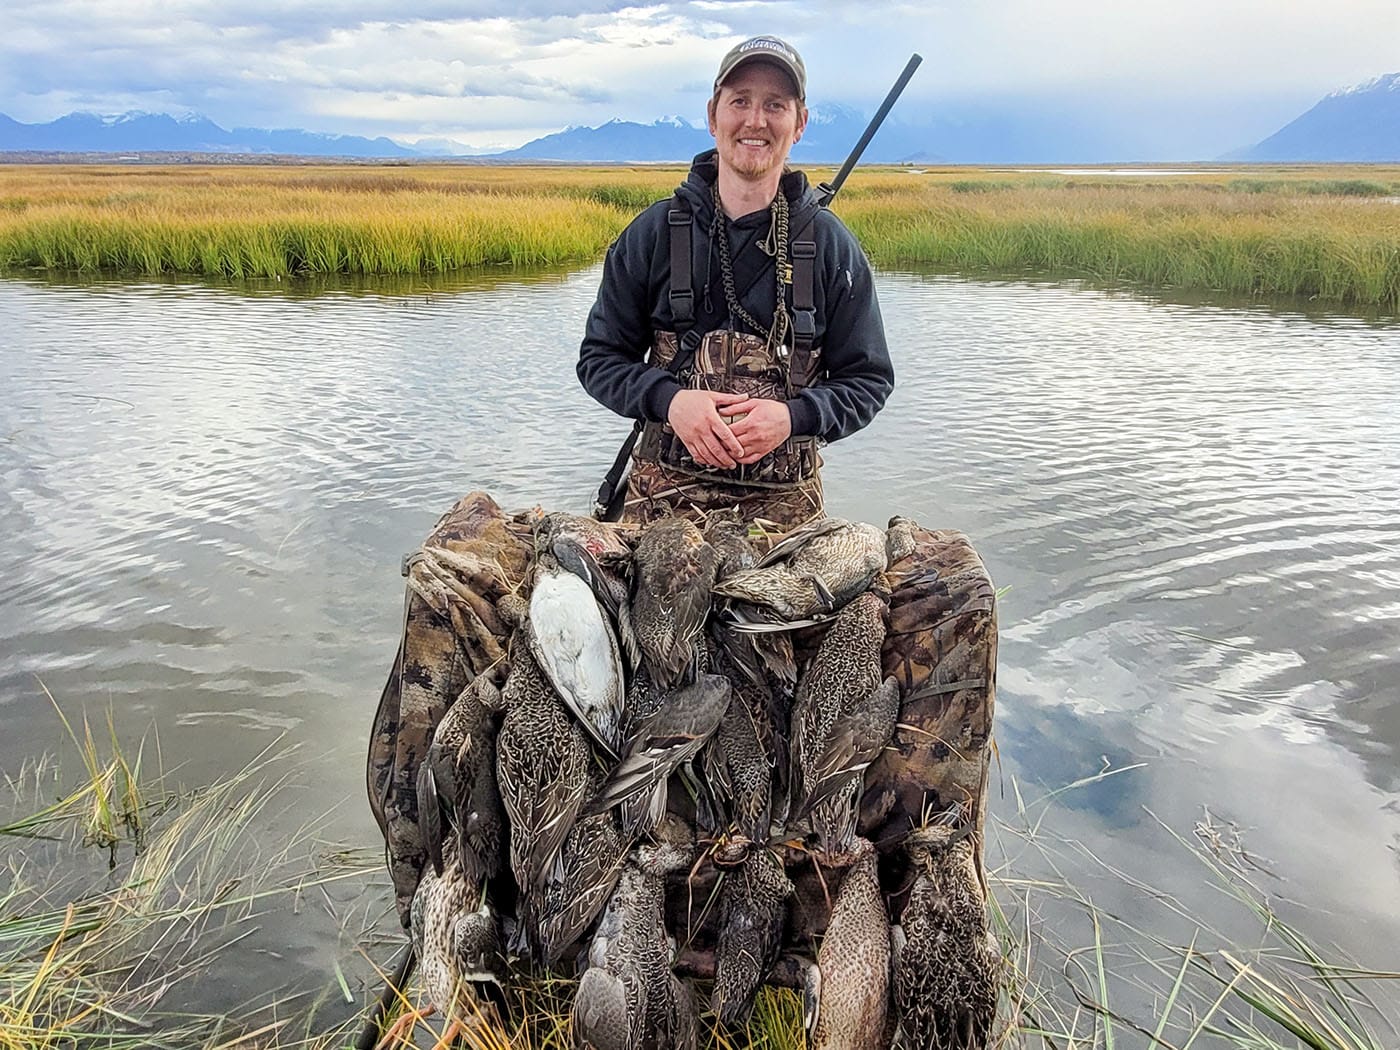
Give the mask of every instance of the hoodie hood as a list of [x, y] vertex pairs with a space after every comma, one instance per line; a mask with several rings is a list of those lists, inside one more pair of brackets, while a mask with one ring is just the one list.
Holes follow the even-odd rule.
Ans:
[[[705, 229], [711, 221], [714, 213], [712, 188], [718, 176], [717, 150], [712, 148], [694, 157], [691, 168], [684, 182], [678, 187], [677, 192], [689, 202], [693, 213]], [[820, 206], [804, 172], [787, 168], [780, 179], [780, 191], [788, 198], [790, 213], [790, 229], [800, 230]], [[744, 217], [740, 222], [767, 222], [766, 213], [760, 212], [753, 217]]]

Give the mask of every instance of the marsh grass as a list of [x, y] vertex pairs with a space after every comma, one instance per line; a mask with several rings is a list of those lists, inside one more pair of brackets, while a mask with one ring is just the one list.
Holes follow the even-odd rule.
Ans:
[[[373, 897], [357, 926], [343, 915], [345, 962], [387, 960], [403, 940], [391, 918], [378, 850], [321, 850], [314, 865], [304, 858], [311, 829], [270, 850], [260, 846], [287, 778], [286, 755], [267, 750], [225, 780], [192, 792], [167, 787], [170, 775], [125, 758], [109, 717], [106, 736], [80, 731], [63, 714], [84, 771], [79, 783], [67, 786], [56, 762], [36, 759], [9, 786], [18, 815], [0, 825], [0, 851], [9, 879], [0, 895], [0, 1050], [91, 1047], [306, 1048], [347, 1047], [363, 1016], [327, 1025], [323, 1008], [336, 1001], [367, 1006], [378, 990], [357, 978], [358, 996], [339, 961], [319, 997], [294, 997], [270, 988], [225, 1016], [167, 1009], [174, 990], [216, 966], [274, 908], [320, 895], [330, 907], [326, 886], [344, 881]], [[1194, 859], [1204, 883], [1229, 905], [1232, 935], [1212, 929], [1184, 902], [1052, 830], [1066, 795], [1138, 768], [1105, 769], [1029, 801], [1013, 779], [1014, 812], [989, 824], [990, 854], [1006, 858], [990, 873], [992, 919], [1007, 961], [997, 1048], [1227, 1047], [1242, 1050], [1381, 1050], [1400, 1042], [1381, 1003], [1395, 1003], [1400, 974], [1371, 970], [1330, 957], [1284, 917], [1264, 872], [1235, 829], [1207, 815], [1186, 835], [1148, 815], [1164, 844]], [[564, 1050], [571, 1047], [568, 1019], [574, 981], [544, 977], [512, 984], [510, 1025], [475, 1029], [463, 1042], [473, 1050]], [[794, 991], [767, 988], [745, 1033], [705, 1032], [701, 1045], [716, 1050], [801, 1050], [801, 997]], [[120, 866], [93, 886], [82, 858], [112, 850], [91, 830], [104, 793]], [[1133, 893], [1132, 916], [1096, 904], [1089, 885]], [[425, 1046], [444, 1025], [439, 1017], [406, 1032], [398, 1047]], [[412, 981], [397, 1010], [418, 1000]], [[137, 781], [128, 803], [123, 768]], [[140, 815], [136, 823], [120, 817], [128, 804]], [[35, 843], [51, 852], [35, 858]]]
[[[992, 876], [994, 917], [1009, 961], [1008, 1001], [1014, 1011], [1016, 1044], [1064, 1048], [1160, 1047], [1175, 1050], [1204, 1046], [1259, 1050], [1377, 1050], [1397, 1044], [1395, 1004], [1400, 974], [1332, 960], [1279, 912], [1282, 889], [1271, 895], [1262, 881], [1271, 878], [1245, 849], [1238, 829], [1217, 824], [1207, 811], [1188, 839], [1145, 810], [1164, 842], [1196, 860], [1206, 884], [1226, 902], [1235, 931], [1229, 936], [1211, 927], [1177, 897], [1134, 876], [1110, 860], [1046, 830], [1047, 814], [1059, 791], [1028, 805], [1014, 784], [1017, 811], [1013, 821], [995, 821], [992, 831], [1008, 860]], [[1092, 878], [1136, 895], [1132, 918], [1098, 905], [1084, 887]], [[1083, 779], [1073, 789], [1135, 769], [1127, 766]], [[1072, 924], [1052, 922], [1052, 917], [1078, 916]]]
[[[0, 1050], [46, 1050], [59, 1047], [162, 1048], [303, 1045], [314, 1004], [282, 997], [275, 990], [229, 1015], [193, 1013], [164, 1005], [182, 998], [179, 988], [216, 968], [223, 953], [252, 932], [265, 915], [342, 878], [363, 879], [378, 859], [367, 859], [347, 872], [342, 864], [308, 865], [288, 846], [267, 851], [258, 844], [283, 780], [274, 769], [287, 758], [266, 750], [224, 781], [192, 791], [167, 789], [164, 776], [143, 771], [140, 759], [127, 759], [108, 718], [108, 740], [91, 734], [87, 717], [79, 734], [60, 709], [83, 768], [82, 779], [70, 785], [53, 759], [34, 760], [8, 782], [14, 808], [22, 813], [0, 824], [0, 865], [6, 876], [0, 895]], [[91, 853], [106, 854], [105, 878], [92, 873]], [[316, 1036], [327, 1047], [339, 1036]], [[42, 801], [57, 787], [58, 801]]]
[[[0, 166], [0, 269], [203, 275], [240, 279], [312, 274], [446, 273], [481, 267], [576, 264], [594, 260], [638, 211], [670, 194], [683, 168], [401, 166], [199, 167]], [[1287, 296], [1400, 311], [1400, 168], [1375, 166], [1258, 168], [1246, 176], [1208, 166], [1184, 175], [1124, 177], [966, 169], [860, 169], [834, 206], [878, 265], [966, 274], [1077, 277], [1103, 283], [1260, 296]], [[814, 182], [832, 173], [813, 168]]]
[[547, 172], [534, 181], [491, 177], [469, 180], [448, 169], [405, 175], [403, 169], [280, 169], [244, 171], [169, 168], [128, 174], [112, 169], [68, 168], [20, 176], [17, 169], [0, 169], [0, 199], [19, 201], [21, 206], [0, 210], [0, 267], [153, 275], [167, 273], [243, 278], [272, 278], [303, 274], [404, 274], [454, 272], [484, 266], [522, 266], [586, 261], [598, 255], [628, 220], [636, 202], [655, 199], [624, 172], [569, 181]]
[[1218, 182], [1184, 179], [1172, 184], [1142, 185], [1124, 179], [1111, 185], [1034, 177], [1010, 190], [952, 190], [931, 179], [910, 190], [898, 209], [886, 198], [856, 195], [836, 207], [878, 264], [888, 268], [926, 267], [964, 274], [1071, 276], [1111, 285], [1128, 284], [1160, 289], [1205, 290], [1242, 295], [1298, 297], [1400, 311], [1400, 207], [1386, 199], [1316, 193], [1317, 179], [1275, 180], [1279, 184], [1258, 192], [1223, 192]]

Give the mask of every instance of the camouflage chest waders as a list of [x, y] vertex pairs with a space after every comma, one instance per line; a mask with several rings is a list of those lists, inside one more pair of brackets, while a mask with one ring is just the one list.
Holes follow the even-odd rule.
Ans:
[[[654, 331], [649, 362], [673, 373], [686, 387], [785, 401], [817, 380], [821, 354], [815, 343], [814, 271], [816, 251], [810, 219], [788, 242], [786, 198], [775, 199], [772, 241], [776, 274], [774, 323], [767, 337], [726, 328], [703, 331], [696, 324], [692, 270], [693, 217], [688, 204], [677, 194], [669, 212], [671, 279], [668, 293], [676, 331]], [[648, 422], [642, 426], [633, 453], [621, 520], [641, 524], [672, 515], [704, 519], [710, 512], [736, 510], [742, 520], [764, 519], [787, 529], [823, 514], [817, 438], [793, 436], [756, 463], [725, 470], [698, 464], [668, 424]], [[760, 327], [736, 302], [722, 210], [716, 199], [716, 221], [712, 236], [718, 240], [729, 311]], [[786, 305], [785, 287], [791, 287], [791, 311]]]

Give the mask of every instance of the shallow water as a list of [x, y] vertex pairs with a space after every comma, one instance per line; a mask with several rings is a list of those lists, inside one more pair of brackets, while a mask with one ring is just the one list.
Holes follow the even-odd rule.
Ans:
[[[1259, 878], [1309, 934], [1376, 968], [1400, 970], [1400, 435], [1400, 327], [1383, 322], [1252, 306], [1174, 303], [1077, 286], [883, 274], [878, 285], [900, 381], [887, 409], [867, 431], [826, 450], [829, 510], [878, 522], [896, 512], [968, 532], [1003, 593], [993, 814], [1017, 825], [1016, 805], [1102, 769], [1139, 766], [1057, 797], [1044, 828], [1179, 897], [1188, 909], [1228, 932], [1240, 921], [1161, 824], [1190, 840], [1197, 820], [1240, 831]], [[580, 273], [232, 288], [174, 283], [0, 281], [0, 767], [12, 776], [27, 757], [63, 747], [64, 732], [39, 683], [70, 713], [114, 711], [119, 730], [133, 738], [156, 726], [162, 756], [186, 785], [229, 774], [277, 739], [300, 745], [291, 799], [267, 833], [270, 841], [326, 811], [322, 839], [373, 846], [378, 840], [362, 791], [365, 736], [397, 640], [402, 592], [398, 561], [463, 491], [483, 487], [508, 508], [536, 504], [582, 511], [626, 429], [578, 389], [571, 364], [598, 278], [596, 267]], [[274, 985], [327, 987], [334, 960], [364, 973], [336, 919], [307, 908], [293, 922], [270, 922], [223, 962], [257, 962], [190, 1005], [223, 1006]], [[1082, 858], [1067, 870], [1102, 907], [1134, 915], [1142, 894]], [[1009, 833], [992, 841], [988, 860], [1028, 874], [1044, 861]]]

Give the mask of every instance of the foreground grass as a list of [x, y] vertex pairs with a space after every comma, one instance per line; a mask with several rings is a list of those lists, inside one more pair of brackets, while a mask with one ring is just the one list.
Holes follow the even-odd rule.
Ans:
[[[669, 194], [684, 169], [452, 166], [198, 167], [0, 166], [0, 268], [261, 278], [323, 273], [366, 274], [439, 273], [491, 265], [566, 264], [596, 259], [637, 210]], [[968, 170], [861, 169], [835, 205], [878, 265], [962, 273], [1074, 276], [1160, 288], [1303, 297], [1400, 311], [1400, 167], [1334, 166], [1323, 168], [1208, 169], [1146, 178]], [[815, 180], [832, 173], [812, 169]]]
[[[268, 850], [260, 842], [282, 780], [274, 771], [286, 758], [265, 752], [226, 780], [194, 791], [171, 790], [162, 776], [134, 777], [140, 762], [127, 760], [114, 737], [99, 744], [85, 724], [73, 737], [85, 771], [71, 784], [52, 759], [39, 759], [6, 781], [15, 806], [28, 811], [0, 819], [0, 823], [0, 1050], [96, 1047], [124, 1050], [140, 1048], [325, 1047], [345, 1044], [340, 1032], [310, 1033], [320, 1003], [268, 989], [266, 995], [227, 1014], [194, 1012], [176, 1005], [186, 999], [186, 986], [199, 983], [229, 960], [220, 958], [276, 911], [289, 911], [300, 896], [346, 878], [364, 881], [374, 859], [356, 869], [299, 857], [291, 842]], [[57, 801], [39, 804], [56, 787]]]
[[[1014, 970], [1008, 991], [1018, 1026], [1017, 1045], [1082, 1050], [1128, 1046], [1183, 1050], [1196, 1045], [1242, 1050], [1380, 1050], [1400, 1044], [1399, 972], [1377, 971], [1329, 957], [1280, 914], [1287, 888], [1279, 884], [1277, 896], [1263, 887], [1271, 878], [1245, 850], [1236, 827], [1214, 823], [1208, 811], [1187, 839], [1148, 812], [1163, 846], [1174, 847], [1200, 864], [1203, 892], [1192, 891], [1192, 901], [1218, 896], [1234, 933], [1227, 935], [1203, 922], [1196, 907], [1122, 870], [1114, 861], [1045, 831], [1047, 816], [1061, 794], [1138, 767], [1096, 774], [1027, 805], [1015, 785], [1016, 815], [991, 829], [1008, 860], [992, 877], [995, 919]], [[1096, 905], [1085, 885], [1099, 881], [1117, 897], [1132, 895], [1132, 917]]]
[[[113, 734], [101, 743], [84, 725], [72, 733], [85, 773], [54, 802], [0, 821], [0, 848], [10, 880], [0, 892], [0, 1050], [67, 1047], [327, 1050], [350, 1045], [361, 1017], [327, 1025], [320, 1004], [268, 988], [229, 1017], [177, 1011], [164, 1005], [207, 970], [238, 956], [238, 941], [273, 908], [344, 879], [378, 899], [382, 926], [396, 928], [377, 855], [331, 865], [309, 863], [288, 845], [269, 850], [257, 846], [272, 818], [283, 760], [265, 753], [223, 782], [191, 793], [166, 790], [163, 777], [135, 777], [139, 762], [126, 760]], [[1377, 1050], [1398, 1044], [1380, 1003], [1394, 1003], [1400, 974], [1370, 971], [1328, 958], [1279, 915], [1236, 839], [1207, 820], [1190, 840], [1162, 825], [1162, 837], [1199, 861], [1205, 884], [1221, 892], [1250, 930], [1229, 938], [1203, 924], [1188, 906], [1043, 828], [1060, 795], [1115, 774], [1109, 771], [1027, 803], [1013, 784], [1017, 812], [987, 829], [1007, 862], [992, 874], [993, 916], [1009, 965], [997, 1048], [1227, 1047], [1242, 1050]], [[482, 1029], [464, 1041], [472, 1050], [564, 1050], [571, 1047], [568, 1018], [572, 981], [539, 979], [513, 987], [514, 1019], [508, 1030]], [[795, 992], [765, 988], [746, 1033], [709, 1033], [701, 1045], [718, 1050], [802, 1050], [801, 1002]], [[1141, 903], [1131, 920], [1097, 906], [1083, 886], [1095, 878], [1134, 891]], [[377, 991], [373, 974], [361, 981], [357, 997], [337, 962], [325, 994], [366, 1009]], [[63, 780], [52, 763], [38, 762], [9, 784], [17, 800]], [[364, 928], [358, 951], [384, 965], [401, 937]], [[72, 875], [95, 857], [102, 868], [115, 837], [121, 863], [96, 889]], [[422, 1026], [398, 1045], [426, 1045], [432, 1033]], [[412, 984], [400, 1009], [418, 996]], [[51, 852], [35, 860], [37, 845]]]

